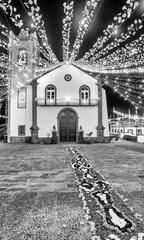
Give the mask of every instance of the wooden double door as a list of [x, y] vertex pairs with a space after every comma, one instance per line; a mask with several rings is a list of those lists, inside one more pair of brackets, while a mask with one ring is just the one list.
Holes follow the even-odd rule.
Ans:
[[60, 134], [60, 141], [63, 142], [75, 142], [76, 140], [76, 115], [74, 111], [70, 109], [66, 109], [62, 111], [59, 116], [59, 120]]

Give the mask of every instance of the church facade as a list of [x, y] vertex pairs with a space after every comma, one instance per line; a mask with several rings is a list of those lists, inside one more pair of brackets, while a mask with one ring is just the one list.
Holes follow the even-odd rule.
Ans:
[[[57, 140], [59, 142], [79, 142], [79, 134], [82, 130], [84, 139], [85, 139], [90, 135], [93, 142], [109, 142], [109, 133], [106, 94], [105, 91], [102, 87], [101, 79], [97, 79], [92, 77], [72, 64], [66, 63], [50, 71], [48, 71], [39, 77], [34, 77], [32, 81], [27, 81], [27, 84], [23, 85], [14, 91], [12, 91], [19, 77], [22, 78], [22, 76], [17, 74], [17, 68], [21, 67], [22, 64], [28, 64], [29, 68], [33, 69], [33, 62], [29, 59], [37, 57], [35, 49], [36, 47], [34, 36], [30, 37], [23, 32], [18, 36], [19, 44], [15, 44], [13, 35], [11, 38], [11, 48], [10, 55], [12, 67], [10, 80], [11, 92], [8, 103], [8, 142], [26, 142], [39, 143], [45, 141], [48, 137], [52, 139], [52, 132], [56, 130]], [[18, 62], [20, 64], [13, 65], [14, 62]]]

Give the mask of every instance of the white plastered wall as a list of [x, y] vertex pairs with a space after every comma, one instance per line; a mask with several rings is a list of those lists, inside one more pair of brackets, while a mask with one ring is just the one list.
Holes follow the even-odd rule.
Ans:
[[[90, 89], [91, 95], [90, 97], [95, 99], [98, 98], [98, 88], [96, 84], [96, 80], [75, 67], [71, 65], [63, 65], [63, 66], [45, 75], [38, 80], [38, 85], [37, 98], [45, 99], [45, 89], [47, 85], [52, 84], [56, 87], [57, 91], [57, 99], [64, 98], [74, 98], [79, 99], [79, 90], [82, 85], [87, 85]], [[49, 132], [50, 135], [54, 124], [58, 128], [58, 119], [57, 119], [59, 112], [63, 109], [67, 107], [67, 106], [59, 107], [61, 106], [54, 107], [50, 106], [44, 107], [46, 106], [38, 106], [37, 112], [38, 117], [39, 137], [46, 137]], [[90, 132], [93, 132], [93, 137], [97, 136], [96, 128], [98, 124], [98, 107], [96, 106], [86, 107], [68, 106], [76, 111], [78, 116], [78, 130], [81, 124], [84, 131], [84, 135]], [[103, 123], [105, 127], [104, 134], [108, 137], [108, 128], [106, 100], [105, 90], [103, 90], [103, 108], [104, 106], [103, 115]], [[72, 76], [72, 80], [68, 82], [64, 80], [64, 75], [69, 74]]]
[[[91, 98], [98, 98], [98, 89], [96, 84], [96, 80], [86, 74], [72, 65], [63, 65], [63, 66], [45, 75], [38, 80], [37, 95], [38, 98], [45, 98], [45, 89], [47, 85], [52, 84], [56, 86], [57, 90], [57, 98], [64, 98], [68, 97], [73, 98], [79, 98], [79, 88], [83, 85], [89, 85], [91, 92]], [[17, 93], [12, 94], [11, 98], [10, 119], [10, 136], [18, 136], [18, 125], [26, 125], [26, 136], [31, 136], [30, 128], [32, 125], [32, 88], [29, 84], [27, 87], [27, 101], [26, 108], [17, 108]], [[63, 109], [67, 107], [67, 106], [48, 107], [42, 106], [43, 107], [37, 106], [37, 124], [39, 128], [39, 137], [47, 137], [47, 134], [52, 132], [53, 124], [58, 128], [58, 119], [57, 119], [59, 112]], [[88, 132], [93, 132], [92, 137], [96, 137], [97, 133], [96, 128], [98, 124], [98, 106], [86, 107], [78, 107], [68, 106], [77, 112], [78, 118], [78, 130], [81, 124], [84, 131], [84, 137]], [[103, 124], [105, 128], [104, 132], [104, 136], [109, 136], [107, 107], [105, 90], [103, 88]], [[72, 78], [70, 82], [65, 81], [63, 77], [67, 74], [71, 74]]]
[[[97, 93], [96, 80], [86, 74], [75, 67], [71, 65], [64, 65], [45, 75], [38, 80], [39, 85], [38, 86], [38, 93], [37, 97], [40, 98], [44, 98], [45, 96], [45, 89], [48, 84], [52, 84], [56, 86], [57, 90], [57, 98], [64, 98], [68, 97], [73, 98], [79, 98], [79, 88], [83, 85], [87, 85], [90, 87], [91, 91], [91, 98], [94, 98], [98, 96]], [[72, 78], [72, 80], [70, 81], [66, 81], [65, 82], [64, 77], [66, 74], [71, 74]]]
[[[60, 111], [67, 107], [38, 107], [38, 121], [39, 133], [39, 137], [47, 137], [48, 132], [50, 135], [52, 132], [53, 125], [55, 125], [58, 131], [58, 120], [57, 118]], [[75, 110], [78, 116], [78, 130], [80, 126], [81, 125], [84, 131], [84, 133], [85, 137], [87, 133], [92, 132], [93, 132], [93, 137], [96, 137], [97, 116], [97, 107], [90, 107], [92, 108], [86, 107], [88, 108], [82, 107], [77, 107], [69, 106], [70, 109]]]
[[31, 136], [31, 133], [30, 128], [32, 125], [32, 88], [31, 86], [27, 86], [26, 101], [26, 108], [18, 108], [18, 93], [16, 92], [12, 94], [10, 99], [11, 103], [10, 108], [10, 135], [11, 137], [18, 136], [18, 125], [26, 125], [26, 136]]
[[107, 103], [106, 96], [106, 92], [103, 88], [102, 91], [102, 116], [103, 122], [102, 120], [103, 123], [104, 128], [105, 126], [104, 132], [104, 136], [106, 136], [104, 137], [109, 136], [109, 132], [108, 119], [108, 114]]
[[[27, 63], [30, 69], [32, 70], [33, 46], [32, 40], [28, 37], [22, 37], [21, 39], [20, 37], [19, 45], [17, 45], [13, 39], [11, 43], [12, 51], [10, 54], [12, 65], [12, 69], [13, 69], [11, 73], [10, 79], [9, 79], [11, 87], [11, 95], [9, 96], [8, 109], [8, 122], [9, 120], [8, 128], [8, 132], [9, 136], [13, 137], [17, 137], [18, 135], [18, 125], [25, 125], [26, 127], [26, 136], [31, 136], [31, 133], [30, 128], [32, 125], [32, 88], [30, 85], [26, 85], [26, 81], [24, 81], [25, 83], [25, 84], [24, 84], [27, 89], [26, 94], [26, 108], [18, 108], [18, 94], [16, 88], [17, 87], [20, 80], [24, 80], [24, 77], [22, 76], [23, 72], [24, 71], [20, 72], [21, 70], [21, 66], [19, 66], [19, 70], [18, 71], [17, 64], [17, 59], [18, 49], [25, 47], [28, 53], [28, 58]], [[32, 71], [30, 71], [29, 74], [29, 78], [32, 79]]]

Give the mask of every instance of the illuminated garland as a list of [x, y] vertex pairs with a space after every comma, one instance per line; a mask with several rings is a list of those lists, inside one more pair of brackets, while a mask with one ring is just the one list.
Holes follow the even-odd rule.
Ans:
[[113, 112], [116, 114], [117, 114], [118, 117], [118, 115], [122, 117], [122, 119], [127, 118], [135, 120], [136, 118], [142, 120], [144, 119], [143, 117], [139, 117], [136, 115], [131, 115], [130, 113], [128, 114], [123, 113], [119, 111], [114, 110]]
[[65, 19], [64, 17], [63, 22], [63, 29], [62, 33], [63, 37], [63, 61], [64, 61], [68, 60], [69, 56], [68, 57], [69, 52], [69, 48], [70, 42], [69, 43], [70, 36], [70, 32], [72, 21], [71, 22], [73, 15], [73, 9], [74, 1], [72, 1], [68, 3], [64, 2], [63, 6], [64, 6]]
[[[39, 37], [41, 38], [43, 46], [46, 50], [47, 51], [48, 59], [49, 60], [56, 63], [58, 62], [58, 60], [52, 50], [51, 46], [48, 41], [47, 34], [46, 36], [46, 31], [44, 27], [44, 23], [42, 19], [42, 15], [40, 15], [40, 8], [37, 4], [37, 0], [27, 0], [27, 3], [25, 0], [24, 4], [26, 7], [28, 11], [28, 14], [31, 18], [34, 24], [34, 27], [37, 29]], [[44, 49], [43, 51], [45, 51]]]
[[125, 94], [125, 90], [124, 89], [119, 87], [118, 89], [115, 89], [115, 85], [113, 83], [109, 82], [108, 81], [107, 85], [116, 92], [118, 92], [119, 93], [121, 97], [123, 97], [125, 101], [129, 101], [132, 105], [137, 104], [138, 104], [137, 99], [136, 100], [134, 96], [127, 95]]
[[[86, 62], [77, 61], [73, 62], [74, 65], [86, 71], [91, 71], [92, 73], [96, 72], [94, 73], [114, 74], [122, 74], [122, 73], [126, 74], [131, 73], [135, 73], [139, 74], [144, 73], [143, 62], [143, 54], [141, 54], [138, 58], [142, 57], [141, 58], [142, 63], [140, 64], [136, 61], [134, 57], [133, 56], [134, 63], [135, 61], [137, 65], [142, 65], [140, 66], [134, 66], [135, 67], [129, 68], [124, 68], [124, 64], [122, 63], [120, 69], [120, 63], [115, 66], [111, 65], [110, 61], [108, 65], [108, 63], [107, 61], [107, 65], [108, 67], [109, 66], [109, 69], [103, 66], [105, 62], [103, 60], [103, 64], [96, 64], [95, 62], [85, 61]], [[132, 62], [132, 67], [133, 65], [133, 63]]]
[[109, 86], [110, 88], [114, 89], [114, 91], [119, 93], [121, 97], [122, 97], [127, 101], [129, 101], [132, 105], [139, 106], [140, 109], [144, 110], [144, 92], [139, 90], [135, 88], [135, 91], [128, 90], [130, 89], [129, 86], [122, 84], [124, 85], [120, 84], [122, 83], [118, 84], [112, 80], [107, 78], [106, 79], [105, 84]]
[[11, 83], [11, 87], [10, 85], [11, 91], [10, 90], [9, 94], [12, 94], [22, 87], [26, 86], [28, 84], [33, 80], [34, 76], [33, 71], [32, 73], [31, 67], [25, 66], [19, 66], [15, 64], [14, 70], [13, 73], [13, 81]]
[[[115, 48], [120, 46], [120, 44], [124, 42], [131, 37], [135, 35], [138, 31], [139, 30], [143, 28], [144, 27], [142, 23], [142, 20], [140, 19], [136, 20], [134, 20], [134, 21], [127, 29], [129, 30], [125, 33], [121, 33], [121, 38], [115, 38], [114, 41], [109, 44], [103, 49], [96, 54], [92, 57], [91, 58], [92, 60], [96, 60], [105, 55], [109, 53], [109, 51], [114, 49]], [[88, 59], [89, 55], [88, 54], [82, 59]]]
[[4, 40], [0, 39], [0, 47], [4, 48], [4, 49], [8, 50], [8, 43]]
[[[39, 50], [40, 52], [48, 62], [54, 62], [52, 61], [51, 60], [48, 52], [46, 51], [45, 50], [42, 46], [39, 46]], [[57, 65], [57, 62], [56, 63]]]
[[[7, 118], [7, 116], [1, 115], [0, 114], [0, 118]], [[1, 101], [1, 100], [0, 99], [0, 101]]]
[[103, 31], [104, 35], [104, 37], [99, 37], [96, 42], [90, 50], [85, 54], [83, 58], [86, 59], [91, 56], [93, 56], [95, 52], [102, 48], [104, 43], [105, 43], [110, 39], [112, 35], [117, 34], [118, 29], [121, 24], [128, 18], [130, 18], [131, 15], [135, 9], [139, 6], [139, 2], [134, 0], [127, 0], [126, 3], [127, 4], [123, 6], [122, 11], [122, 12], [118, 14], [118, 15], [114, 17], [114, 23], [113, 23], [110, 25], [108, 25], [107, 29]]
[[126, 74], [131, 73], [135, 73], [139, 74], [144, 73], [144, 68], [142, 67], [134, 67], [136, 68], [128, 69], [124, 69], [110, 70], [111, 71], [107, 70], [102, 72], [109, 73], [109, 72], [112, 73], [118, 73], [116, 74], [125, 73]]
[[130, 43], [126, 44], [125, 47], [122, 47], [106, 57], [97, 61], [97, 64], [101, 65], [103, 69], [113, 69], [130, 67], [131, 65], [133, 66], [137, 66], [143, 64], [144, 60], [143, 59], [143, 48], [144, 34], [139, 37], [139, 38], [135, 40]]
[[84, 38], [85, 34], [86, 36], [86, 32], [87, 32], [93, 17], [95, 9], [99, 1], [102, 1], [100, 0], [86, 0], [86, 2], [85, 9], [84, 9], [81, 22], [79, 23], [79, 27], [76, 40], [75, 41], [73, 48], [73, 51], [72, 51], [70, 60], [73, 61], [74, 61], [77, 56], [77, 54], [80, 48]]
[[0, 61], [4, 61], [8, 59], [8, 55], [1, 52], [0, 53]]
[[[109, 75], [103, 73], [103, 70], [101, 75], [96, 72], [92, 71], [90, 75], [98, 79], [98, 78], [102, 79], [104, 84], [107, 85], [116, 92], [122, 97], [133, 105], [139, 106], [139, 109], [144, 110], [144, 90], [143, 92], [144, 84], [144, 74], [122, 74], [116, 75], [118, 74], [113, 75], [109, 74]], [[90, 68], [89, 71], [90, 73]]]
[[84, 62], [86, 63], [77, 62], [76, 64], [82, 68], [86, 70], [87, 69], [98, 72], [107, 73], [135, 73], [139, 74], [140, 73], [144, 73], [144, 67], [143, 69], [144, 59], [144, 54], [143, 52], [139, 54], [134, 54], [133, 56], [129, 56], [128, 57], [129, 53], [128, 51], [122, 51], [124, 52], [119, 52], [119, 55], [115, 53], [113, 55], [109, 55], [108, 57], [103, 60], [100, 60], [97, 64], [93, 61], [91, 61], [91, 63]]
[[83, 62], [83, 60], [77, 60], [79, 61], [74, 61], [73, 64], [74, 65], [84, 70], [94, 72], [98, 72], [96, 73], [100, 72], [100, 73], [105, 71], [101, 69], [98, 69], [95, 63], [96, 62], [91, 62], [91, 63], [87, 60]]
[[46, 68], [47, 67], [48, 68], [50, 64], [48, 61], [40, 57], [39, 56], [38, 65], [39, 67], [43, 67]]
[[10, 18], [15, 25], [16, 26], [20, 28], [23, 26], [23, 23], [21, 19], [20, 18], [20, 14], [17, 14], [17, 10], [16, 7], [11, 6], [11, 4], [9, 4], [13, 1], [11, 0], [8, 1], [2, 0], [2, 3], [0, 3], [0, 8], [2, 8], [7, 15], [9, 15]]
[[143, 66], [144, 61], [143, 46], [144, 35], [142, 35], [137, 39], [135, 40], [130, 43], [126, 44], [125, 47], [122, 47], [117, 50], [113, 53], [104, 58], [102, 58], [95, 62], [95, 58], [91, 58], [91, 60], [89, 61], [87, 60], [83, 62], [83, 60], [76, 61], [78, 62], [76, 63], [82, 66], [83, 65], [91, 65], [92, 68], [93, 66], [93, 70], [103, 72], [101, 71], [110, 70], [108, 71], [113, 70], [122, 69], [122, 71], [127, 68], [130, 67], [136, 67]]
[[5, 25], [0, 23], [0, 29], [2, 29], [1, 32], [1, 34], [5, 36], [6, 37], [8, 37], [9, 30], [8, 29]]
[[[116, 92], [120, 93], [122, 97], [139, 107], [143, 110], [144, 100], [144, 75], [139, 74], [144, 72], [143, 63], [144, 65], [144, 49], [143, 51], [144, 33], [138, 38], [130, 43], [125, 44], [125, 41], [129, 40], [139, 32], [143, 27], [143, 14], [127, 27], [127, 31], [125, 33], [121, 33], [119, 38], [115, 37], [113, 41], [106, 46], [106, 43], [112, 36], [117, 34], [119, 26], [127, 20], [137, 8], [140, 4], [140, 1], [132, 0], [127, 0], [125, 6], [123, 6], [121, 13], [114, 17], [114, 23], [108, 25], [107, 29], [103, 31], [104, 35], [103, 37], [99, 37], [91, 49], [85, 54], [83, 58], [73, 64], [81, 68], [86, 69], [95, 73], [102, 73], [105, 78], [104, 83], [109, 85]], [[16, 64], [18, 63], [13, 63], [14, 71], [14, 81], [11, 87], [13, 92], [31, 82], [34, 77], [39, 77], [48, 71], [53, 69], [63, 63], [59, 63], [49, 44], [39, 7], [37, 4], [37, 0], [25, 0], [24, 4], [28, 10], [28, 14], [34, 24], [34, 26], [38, 33], [43, 46], [38, 46], [42, 57], [39, 58], [38, 66], [35, 66], [33, 70], [34, 74], [33, 76], [30, 67], [21, 67]], [[83, 13], [81, 23], [80, 21], [76, 40], [75, 41], [70, 59], [72, 61], [74, 61], [80, 48], [92, 20], [96, 6], [100, 0], [86, 0], [86, 4]], [[70, 1], [64, 4], [64, 9], [65, 17], [63, 20], [63, 29], [62, 33], [63, 37], [63, 58], [64, 62], [68, 59], [70, 40], [70, 31], [72, 22], [74, 1]], [[5, 98], [6, 94], [10, 92], [10, 86], [8, 86], [8, 74], [11, 69], [8, 68], [8, 55], [0, 55], [0, 98]], [[23, 24], [19, 14], [17, 14], [17, 9], [11, 6], [12, 0], [7, 1], [1, 0], [0, 3], [0, 8], [7, 14], [17, 27], [21, 28]], [[5, 25], [0, 23], [1, 33], [4, 37], [8, 37], [8, 29]], [[6, 40], [0, 39], [0, 45], [3, 49], [8, 50], [8, 46]], [[129, 73], [136, 73], [136, 76], [129, 76]], [[126, 46], [121, 47], [122, 43]], [[115, 72], [115, 76], [111, 74]], [[112, 53], [111, 51], [116, 51]]]
[[[135, 55], [131, 57], [123, 56], [125, 55], [116, 57], [116, 61], [114, 63], [114, 58], [113, 60], [105, 61], [104, 59], [103, 64], [103, 66], [101, 61], [101, 65], [100, 63], [99, 68], [108, 70], [111, 72], [111, 70], [116, 69], [114, 70], [118, 70], [118, 69], [124, 72], [124, 69], [127, 73], [130, 69], [127, 68], [132, 67], [133, 71], [136, 66], [143, 66], [144, 61], [143, 57], [144, 59], [144, 53], [139, 54], [141, 55]], [[144, 69], [143, 70], [144, 72]]]

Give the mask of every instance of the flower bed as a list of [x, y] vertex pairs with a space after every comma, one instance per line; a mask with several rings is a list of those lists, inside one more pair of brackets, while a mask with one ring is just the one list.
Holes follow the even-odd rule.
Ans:
[[71, 163], [75, 173], [76, 181], [79, 187], [80, 195], [83, 201], [83, 207], [85, 211], [85, 218], [90, 224], [93, 235], [92, 240], [108, 240], [112, 239], [121, 240], [143, 240], [144, 235], [142, 232], [140, 220], [136, 218], [134, 214], [130, 208], [125, 204], [123, 200], [109, 184], [100, 173], [95, 170], [91, 164], [89, 164], [86, 158], [80, 154], [76, 147], [72, 146], [68, 146], [67, 150], [69, 154], [69, 159]]

